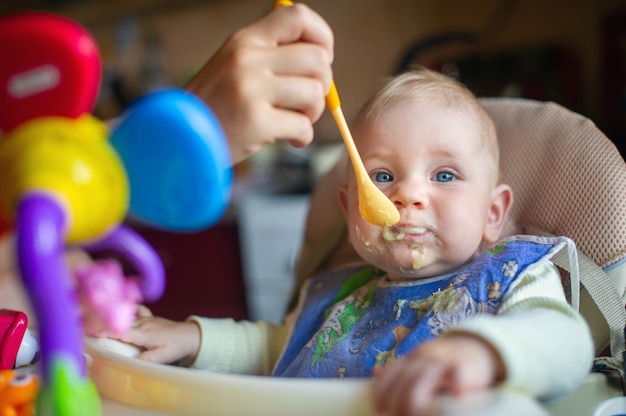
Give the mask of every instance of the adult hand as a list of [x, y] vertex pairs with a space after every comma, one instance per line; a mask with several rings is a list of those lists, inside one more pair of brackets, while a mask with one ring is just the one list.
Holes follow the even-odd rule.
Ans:
[[324, 110], [324, 98], [331, 85], [334, 41], [332, 31], [323, 19], [304, 4], [298, 3], [290, 7], [278, 8], [253, 24], [242, 29], [231, 35], [218, 51], [189, 83], [187, 89], [199, 96], [210, 106], [221, 122], [229, 141], [233, 163], [239, 162], [265, 145], [285, 139], [298, 148], [309, 144], [313, 138], [313, 123], [318, 120]]

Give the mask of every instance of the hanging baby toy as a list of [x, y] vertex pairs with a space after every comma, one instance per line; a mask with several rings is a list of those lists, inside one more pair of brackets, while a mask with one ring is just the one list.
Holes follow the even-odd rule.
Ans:
[[[209, 108], [190, 92], [173, 88], [153, 92], [137, 100], [119, 117], [113, 130], [109, 132], [106, 125], [89, 114], [97, 97], [101, 73], [101, 62], [96, 43], [85, 29], [69, 19], [52, 14], [33, 12], [0, 17], [0, 233], [15, 233], [17, 262], [23, 282], [35, 310], [41, 357], [40, 367], [41, 385], [35, 412], [42, 415], [94, 416], [102, 413], [97, 392], [87, 373], [83, 349], [83, 331], [103, 328], [123, 333], [132, 323], [137, 303], [157, 300], [164, 291], [164, 268], [158, 256], [146, 241], [122, 222], [128, 216], [154, 227], [172, 231], [196, 231], [210, 226], [220, 218], [228, 204], [232, 180], [231, 163], [227, 143], [219, 123]], [[68, 245], [77, 245], [89, 250], [105, 250], [119, 255], [131, 265], [137, 276], [126, 277], [119, 266], [107, 260], [83, 267], [72, 277], [65, 262], [65, 250]]]

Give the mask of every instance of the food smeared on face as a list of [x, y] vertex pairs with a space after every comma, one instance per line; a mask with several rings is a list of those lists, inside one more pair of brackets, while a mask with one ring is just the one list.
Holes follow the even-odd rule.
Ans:
[[413, 236], [419, 236], [424, 235], [427, 231], [427, 229], [423, 227], [401, 227], [403, 228], [395, 227], [384, 227], [382, 233], [383, 239], [389, 242], [404, 240], [407, 236], [415, 235]]
[[361, 231], [361, 230], [358, 225], [355, 225], [355, 230], [357, 238], [361, 241], [368, 252], [372, 252], [372, 246], [370, 241], [366, 239], [366, 238]]
[[424, 262], [426, 250], [425, 246], [420, 244], [411, 244], [411, 255], [413, 259], [412, 266], [413, 270], [417, 270], [420, 269]]

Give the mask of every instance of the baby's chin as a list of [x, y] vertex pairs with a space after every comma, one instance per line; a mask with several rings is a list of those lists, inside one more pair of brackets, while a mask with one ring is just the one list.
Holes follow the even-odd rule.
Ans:
[[388, 280], [395, 281], [415, 281], [431, 277], [429, 274], [425, 274], [423, 270], [417, 271], [410, 270], [402, 268], [394, 268], [386, 271], [386, 275]]
[[435, 266], [425, 266], [417, 270], [413, 270], [409, 264], [405, 267], [397, 266], [392, 268], [388, 267], [386, 270], [380, 267], [381, 270], [385, 270], [389, 280], [396, 281], [413, 281], [432, 278], [446, 274], [446, 272], [440, 268]]
[[460, 266], [454, 263], [442, 261], [441, 254], [436, 247], [407, 247], [395, 247], [396, 249], [377, 256], [370, 255], [371, 259], [367, 261], [385, 272], [393, 280], [412, 280], [436, 277], [453, 272]]
[[383, 244], [373, 245], [360, 245], [355, 247], [357, 252], [363, 260], [386, 272], [390, 276], [394, 276], [403, 279], [415, 279], [431, 277], [437, 273], [439, 268], [435, 261], [433, 264], [433, 256], [437, 257], [437, 252], [436, 248], [428, 245], [403, 242], [398, 242], [388, 243]]
[[384, 257], [380, 257], [376, 259], [372, 259], [369, 262], [381, 270], [385, 271], [392, 280], [410, 280], [431, 277], [431, 271], [426, 259], [416, 259], [412, 256], [401, 256], [404, 258], [393, 258], [389, 255]]

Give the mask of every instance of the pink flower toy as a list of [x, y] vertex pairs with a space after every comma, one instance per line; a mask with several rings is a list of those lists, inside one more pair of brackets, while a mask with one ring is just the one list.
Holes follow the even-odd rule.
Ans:
[[104, 331], [110, 331], [116, 334], [121, 334], [125, 332], [131, 327], [135, 317], [138, 303], [142, 302], [143, 298], [140, 286], [136, 278], [127, 278], [124, 274], [122, 268], [116, 260], [102, 260], [92, 264], [86, 264], [78, 266], [75, 271], [75, 275], [77, 282], [77, 292], [82, 311], [84, 330], [88, 335], [95, 336]]

